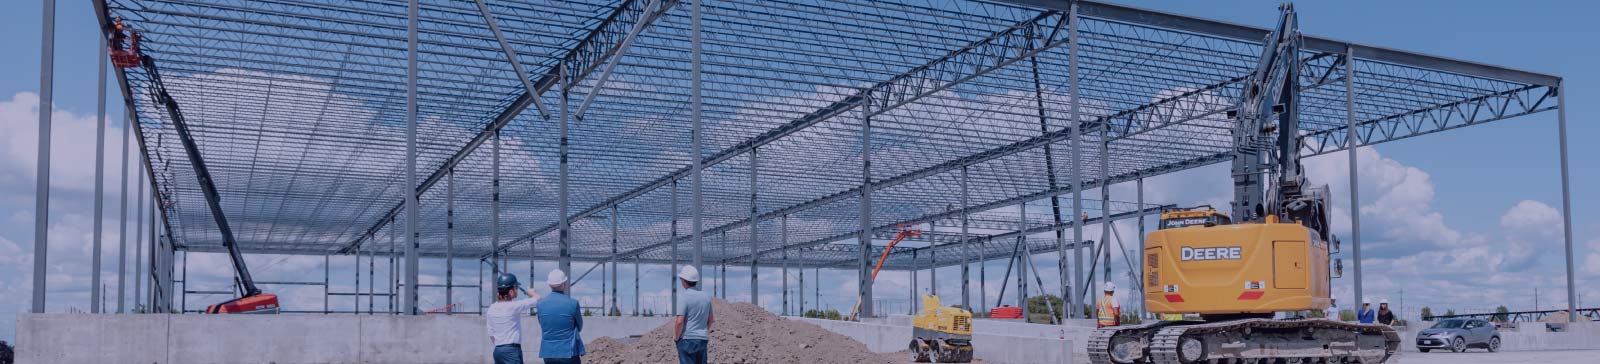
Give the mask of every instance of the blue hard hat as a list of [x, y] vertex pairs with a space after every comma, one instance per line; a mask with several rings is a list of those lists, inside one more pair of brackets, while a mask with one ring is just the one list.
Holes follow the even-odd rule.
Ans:
[[519, 285], [517, 278], [513, 274], [507, 273], [503, 273], [497, 277], [496, 282], [496, 287], [504, 289], [505, 288], [511, 288], [515, 287]]

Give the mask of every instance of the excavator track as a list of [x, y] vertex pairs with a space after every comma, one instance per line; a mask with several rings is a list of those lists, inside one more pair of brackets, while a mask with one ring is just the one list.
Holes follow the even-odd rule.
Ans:
[[[1243, 320], [1172, 326], [1159, 329], [1149, 339], [1149, 361], [1140, 361], [1135, 363], [1172, 364], [1221, 363], [1346, 363], [1377, 364], [1386, 362], [1399, 350], [1400, 340], [1397, 332], [1385, 325], [1356, 324], [1320, 319], [1247, 319]], [[1111, 362], [1094, 361], [1091, 353], [1091, 361], [1098, 364]]]
[[[1152, 333], [1164, 327], [1186, 323], [1183, 321], [1158, 321], [1137, 325], [1108, 327], [1095, 330], [1090, 336], [1087, 349], [1091, 364], [1136, 363], [1144, 362], [1145, 350], [1150, 344], [1149, 338]], [[1114, 341], [1120, 342], [1124, 340], [1139, 341], [1132, 347], [1123, 347], [1125, 351], [1120, 353], [1112, 351]]]

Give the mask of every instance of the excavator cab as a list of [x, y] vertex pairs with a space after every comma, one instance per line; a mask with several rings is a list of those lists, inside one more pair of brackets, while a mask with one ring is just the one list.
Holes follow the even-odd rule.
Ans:
[[1227, 225], [1232, 223], [1231, 218], [1226, 214], [1219, 212], [1207, 204], [1190, 208], [1176, 208], [1164, 210], [1161, 214], [1158, 229], [1167, 229], [1194, 226], [1208, 226]]

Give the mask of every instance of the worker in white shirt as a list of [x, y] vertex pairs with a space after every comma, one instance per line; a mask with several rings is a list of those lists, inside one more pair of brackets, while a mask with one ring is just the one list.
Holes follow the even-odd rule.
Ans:
[[[495, 302], [488, 307], [484, 314], [488, 333], [494, 345], [493, 356], [495, 364], [523, 364], [522, 353], [520, 344], [522, 340], [521, 315], [539, 302], [539, 295], [522, 289], [514, 275], [506, 273], [497, 276]], [[529, 298], [517, 300], [518, 292], [521, 292]]]

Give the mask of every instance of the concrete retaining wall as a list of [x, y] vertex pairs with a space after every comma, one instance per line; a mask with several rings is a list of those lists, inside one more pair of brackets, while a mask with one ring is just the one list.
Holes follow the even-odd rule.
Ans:
[[[981, 320], [974, 323], [974, 357], [990, 363], [1072, 363], [1072, 350], [1083, 351], [1074, 344], [1080, 341], [1049, 337], [1049, 329], [1029, 327], [1034, 331], [1024, 332], [1032, 336], [1004, 335], [1005, 325], [984, 325]], [[853, 338], [863, 343], [873, 352], [896, 352], [907, 349], [911, 338], [910, 320], [891, 318], [877, 322], [855, 322], [789, 317], [789, 319], [810, 323], [839, 334]], [[1051, 326], [1047, 325], [1020, 324], [1034, 326]]]
[[[382, 316], [352, 315], [284, 315], [264, 316], [23, 314], [17, 316], [17, 363], [118, 363], [141, 364], [226, 363], [489, 363], [491, 347], [482, 317], [474, 315]], [[617, 338], [640, 335], [668, 322], [666, 317], [587, 317], [582, 335], [586, 342], [603, 336]], [[523, 346], [526, 358], [537, 357], [539, 334], [534, 318], [525, 316]]]

